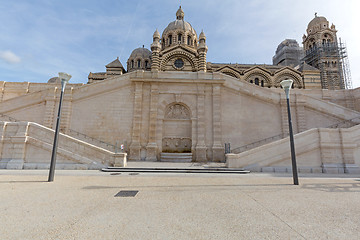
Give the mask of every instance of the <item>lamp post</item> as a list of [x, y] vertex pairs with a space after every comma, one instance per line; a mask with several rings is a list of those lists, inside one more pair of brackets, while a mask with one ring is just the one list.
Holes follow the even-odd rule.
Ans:
[[61, 81], [61, 92], [59, 101], [59, 105], [57, 118], [53, 146], [51, 160], [50, 169], [49, 173], [48, 182], [52, 182], [54, 178], [54, 176], [56, 161], [57, 147], [58, 143], [59, 129], [61, 113], [61, 109], [64, 91], [65, 89], [66, 83], [70, 81], [71, 75], [63, 72], [59, 72], [59, 78]]
[[287, 101], [288, 122], [289, 126], [290, 144], [291, 150], [291, 157], [292, 163], [293, 179], [294, 185], [299, 185], [298, 180], [298, 175], [297, 171], [296, 158], [295, 151], [293, 134], [292, 125], [291, 114], [290, 110], [289, 95], [290, 90], [294, 80], [288, 79], [281, 81], [280, 84], [283, 88], [285, 91], [285, 93]]

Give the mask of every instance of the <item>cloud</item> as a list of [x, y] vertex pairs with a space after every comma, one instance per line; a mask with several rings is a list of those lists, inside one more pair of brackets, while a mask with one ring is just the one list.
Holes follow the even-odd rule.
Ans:
[[16, 64], [21, 62], [21, 58], [11, 51], [9, 50], [5, 50], [7, 51], [0, 51], [0, 59], [2, 59], [8, 63], [12, 64]]

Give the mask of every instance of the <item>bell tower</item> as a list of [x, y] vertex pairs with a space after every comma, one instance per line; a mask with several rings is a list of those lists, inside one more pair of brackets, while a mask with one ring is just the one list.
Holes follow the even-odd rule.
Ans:
[[323, 89], [329, 89], [333, 90], [345, 88], [345, 82], [344, 78], [342, 61], [344, 57], [343, 54], [343, 49], [340, 43], [339, 45], [336, 34], [337, 32], [333, 23], [330, 27], [329, 23], [325, 17], [319, 16], [318, 17], [316, 12], [314, 19], [308, 24], [307, 31], [307, 35], [304, 33], [303, 40], [303, 46], [305, 53], [304, 61], [308, 64], [320, 70], [321, 84]]

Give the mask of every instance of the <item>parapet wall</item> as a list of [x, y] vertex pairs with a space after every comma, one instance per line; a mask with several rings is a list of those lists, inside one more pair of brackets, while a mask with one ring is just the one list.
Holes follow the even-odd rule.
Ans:
[[[295, 135], [294, 138], [297, 164], [299, 172], [316, 173], [360, 173], [360, 125], [349, 128], [330, 129], [320, 128], [311, 129]], [[243, 168], [255, 171], [272, 172], [291, 172], [291, 159], [289, 138], [285, 138], [250, 150], [239, 154], [226, 154], [226, 163], [228, 168]]]
[[[36, 123], [28, 122], [0, 122], [0, 168], [15, 169], [49, 169], [54, 136], [54, 130], [45, 127]], [[126, 153], [114, 153], [63, 134], [60, 134], [59, 137], [57, 155], [57, 163], [56, 168], [65, 169], [100, 169], [106, 166], [117, 166], [121, 167], [126, 166]]]
[[[36, 92], [41, 91], [52, 88], [57, 88], [62, 85], [59, 84], [53, 83], [42, 83], [20, 82], [10, 82], [0, 81], [0, 102], [5, 101], [5, 100]], [[69, 83], [71, 84], [67, 84], [67, 88], [73, 88], [82, 86], [85, 84], [79, 83], [80, 84], [75, 84]]]

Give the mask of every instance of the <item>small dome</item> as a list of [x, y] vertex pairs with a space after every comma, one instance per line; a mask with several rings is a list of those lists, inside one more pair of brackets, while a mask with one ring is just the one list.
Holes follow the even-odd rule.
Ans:
[[133, 50], [129, 58], [130, 59], [141, 58], [145, 59], [146, 58], [150, 58], [151, 56], [151, 51], [143, 46], [143, 47], [135, 49], [136, 50]]
[[53, 77], [49, 79], [47, 83], [59, 83], [60, 85], [61, 82], [59, 77]]
[[137, 70], [150, 70], [151, 68], [151, 58], [152, 54], [150, 50], [149, 50], [143, 46], [142, 48], [138, 48], [132, 51], [132, 52], [127, 62], [127, 71], [129, 72]]
[[295, 39], [286, 39], [280, 43], [277, 48], [276, 53], [277, 53], [283, 49], [285, 47], [289, 47], [294, 49], [298, 49], [300, 47], [298, 43]]
[[329, 23], [328, 24], [328, 20], [325, 17], [321, 16], [317, 16], [317, 13], [315, 13], [315, 15], [314, 19], [312, 19], [309, 23], [307, 28], [308, 32], [315, 27], [320, 27], [320, 29], [327, 28]]

